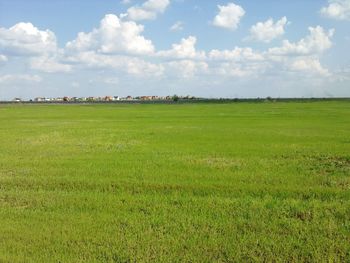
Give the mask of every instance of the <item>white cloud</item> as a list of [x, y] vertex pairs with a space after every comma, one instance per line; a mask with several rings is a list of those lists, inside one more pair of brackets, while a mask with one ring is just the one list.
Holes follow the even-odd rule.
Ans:
[[219, 11], [219, 12], [216, 16], [213, 21], [213, 25], [224, 28], [232, 30], [236, 30], [239, 24], [241, 19], [245, 14], [245, 10], [240, 6], [233, 3], [229, 3], [225, 6], [218, 5]]
[[156, 19], [157, 15], [165, 12], [166, 8], [169, 6], [170, 2], [169, 0], [148, 0], [141, 5], [143, 6], [136, 6], [130, 7], [127, 11], [127, 17], [132, 20], [138, 21], [143, 20], [152, 20]]
[[261, 53], [253, 50], [252, 48], [248, 47], [240, 48], [242, 47], [236, 47], [232, 50], [211, 50], [208, 55], [210, 60], [213, 74], [231, 77], [237, 77], [242, 78], [250, 76], [256, 76], [264, 72], [270, 66], [267, 58]]
[[291, 70], [298, 71], [304, 71], [320, 75], [325, 75], [325, 76], [329, 75], [329, 71], [327, 69], [323, 68], [318, 58], [307, 57], [305, 58], [298, 58], [293, 61], [289, 63], [290, 67]]
[[42, 31], [37, 28], [30, 23], [24, 23], [22, 22], [15, 25], [8, 29], [4, 28], [0, 28], [0, 48], [4, 53], [8, 55], [25, 56], [35, 56], [49, 53], [56, 52], [57, 48], [57, 43], [55, 34], [49, 30]]
[[139, 25], [132, 21], [122, 21], [118, 16], [111, 14], [107, 14], [102, 20], [98, 29], [93, 29], [93, 31], [88, 33], [80, 32], [75, 40], [71, 41], [66, 44], [66, 50], [75, 52], [90, 51], [92, 50], [100, 53], [111, 54], [125, 53], [137, 55], [142, 55], [154, 53], [154, 47], [151, 40], [147, 40], [144, 36], [141, 35], [144, 29], [143, 25]]
[[218, 50], [214, 49], [209, 52], [209, 58], [212, 60], [221, 60], [225, 61], [229, 60], [234, 61], [247, 61], [245, 60], [254, 61], [260, 61], [264, 60], [264, 59], [263, 55], [257, 52], [253, 51], [253, 49], [248, 47], [244, 48], [236, 47], [232, 50]]
[[66, 58], [67, 62], [74, 64], [77, 67], [87, 68], [114, 69], [127, 74], [136, 75], [142, 77], [151, 77], [149, 76], [157, 77], [162, 75], [164, 70], [162, 65], [151, 63], [137, 57], [118, 55], [101, 54], [94, 51], [87, 51], [83, 52], [80, 52]]
[[214, 67], [214, 73], [217, 75], [221, 75], [227, 77], [233, 77], [237, 78], [237, 77], [241, 78], [250, 76], [254, 74], [254, 71], [248, 68], [245, 68], [245, 66], [243, 64], [231, 62], [223, 62], [225, 63], [220, 63], [218, 66]]
[[323, 67], [320, 62], [320, 56], [328, 49], [332, 47], [332, 43], [331, 39], [334, 33], [334, 28], [327, 31], [320, 26], [309, 27], [310, 34], [295, 43], [292, 43], [287, 40], [284, 40], [282, 46], [271, 48], [266, 52], [264, 52], [265, 60], [269, 62], [271, 69], [282, 74], [291, 73], [296, 74], [294, 73], [302, 74], [299, 76], [312, 76], [329, 77], [331, 74], [328, 69]]
[[[62, 50], [58, 49], [55, 34], [49, 30], [42, 31], [30, 23], [25, 23], [21, 22], [8, 29], [4, 28], [0, 28], [0, 48], [9, 56], [24, 56], [30, 58], [30, 68], [50, 73], [59, 72], [66, 72], [71, 70], [71, 66], [60, 63], [57, 58], [62, 55]], [[7, 62], [7, 57], [3, 55], [0, 55], [0, 61], [5, 58]]]
[[327, 77], [331, 75], [328, 69], [324, 68], [321, 64], [319, 58], [321, 54], [332, 46], [331, 37], [333, 36], [334, 30], [325, 31], [322, 27], [318, 26], [309, 28], [310, 34], [296, 43], [292, 43], [287, 40], [284, 41], [282, 46], [271, 48], [265, 52], [258, 52], [249, 47], [237, 47], [232, 50], [211, 50], [208, 54], [208, 58], [211, 62], [209, 67], [213, 75], [219, 75], [237, 77], [241, 78], [262, 76], [265, 74], [269, 75], [282, 76], [285, 74], [297, 74], [307, 76], [316, 76]]
[[282, 18], [274, 23], [273, 19], [271, 18], [264, 22], [259, 22], [251, 27], [250, 32], [251, 34], [250, 39], [267, 43], [271, 42], [274, 39], [281, 36], [285, 33], [284, 27], [286, 26], [288, 22], [286, 17], [282, 17]]
[[42, 57], [36, 57], [31, 59], [30, 64], [31, 68], [37, 70], [48, 73], [68, 72], [72, 71], [72, 66], [68, 64], [60, 63], [57, 59], [56, 57], [40, 56]]
[[[8, 51], [12, 50], [12, 55], [26, 54], [30, 57], [23, 60], [24, 65], [29, 65], [31, 69], [52, 73], [77, 71], [103, 72], [104, 78], [101, 83], [113, 85], [123, 83], [123, 75], [167, 81], [173, 78], [184, 79], [200, 76], [204, 78], [223, 79], [227, 78], [242, 79], [242, 81], [254, 79], [259, 77], [280, 75], [297, 76], [330, 77], [332, 73], [321, 65], [320, 60], [321, 54], [332, 46], [333, 29], [328, 31], [319, 26], [309, 28], [310, 34], [295, 42], [284, 40], [282, 45], [271, 48], [264, 52], [256, 50], [250, 47], [236, 47], [232, 49], [223, 50], [215, 49], [207, 52], [196, 49], [197, 39], [194, 35], [184, 38], [178, 43], [174, 43], [170, 49], [157, 51], [152, 42], [143, 36], [144, 26], [134, 22], [111, 14], [105, 16], [101, 21], [99, 26], [87, 33], [82, 32], [78, 34], [77, 38], [67, 43], [64, 51], [57, 47], [55, 35], [49, 30], [41, 31], [29, 23], [25, 24], [21, 23], [9, 29], [0, 28], [0, 35], [0, 47], [7, 52], [0, 56], [0, 62], [7, 62]], [[258, 23], [251, 28], [251, 36], [256, 40], [268, 42], [284, 33], [285, 26], [288, 22], [286, 17], [282, 17], [279, 21], [275, 22], [271, 19]], [[37, 75], [9, 75], [0, 76], [0, 83], [34, 83], [43, 80]], [[232, 6], [239, 7], [232, 3], [225, 6], [219, 6], [220, 12], [216, 18], [221, 15], [223, 17], [227, 16]], [[240, 19], [245, 14], [242, 8], [241, 16], [233, 22], [227, 18], [227, 28], [233, 29], [237, 27]], [[182, 28], [183, 22], [179, 21], [173, 27], [173, 31]], [[153, 4], [158, 1], [147, 1], [142, 7], [147, 7], [146, 3]], [[67, 85], [78, 86], [68, 81]], [[38, 43], [39, 49], [33, 44]]]
[[162, 75], [163, 75], [164, 69], [163, 65], [159, 64], [154, 64], [140, 59], [134, 58], [124, 58], [123, 66], [123, 68], [125, 64], [127, 68], [127, 73], [138, 76], [143, 77], [158, 77]]
[[181, 21], [177, 21], [177, 22], [173, 24], [170, 28], [170, 31], [176, 32], [174, 31], [182, 31], [184, 26], [184, 23]]
[[41, 77], [37, 75], [21, 74], [7, 74], [5, 75], [0, 75], [0, 83], [8, 83], [26, 82], [41, 82], [42, 80], [42, 78]]
[[158, 52], [158, 55], [162, 57], [166, 57], [180, 59], [201, 59], [205, 58], [205, 52], [201, 51], [197, 51], [195, 47], [197, 40], [197, 38], [193, 36], [189, 36], [188, 38], [183, 38], [179, 44], [173, 44], [171, 50], [162, 51]]
[[[71, 64], [74, 67], [88, 68], [111, 69], [126, 73], [132, 75], [144, 77], [168, 77], [173, 75], [180, 76], [187, 78], [200, 74], [205, 74], [215, 76], [240, 77], [238, 78], [261, 76], [267, 72], [272, 75], [282, 73], [297, 73], [304, 74], [309, 73], [322, 76], [327, 76], [328, 70], [323, 68], [320, 63], [318, 56], [332, 45], [331, 38], [333, 34], [333, 30], [325, 31], [321, 26], [309, 28], [310, 34], [296, 43], [292, 43], [287, 40], [284, 41], [282, 46], [271, 48], [265, 52], [260, 52], [248, 47], [236, 47], [231, 50], [221, 50], [213, 49], [207, 53], [196, 49], [197, 38], [193, 36], [181, 39], [180, 43], [172, 44], [172, 49], [149, 53], [143, 59], [139, 56], [128, 55], [126, 51], [119, 53], [103, 52], [101, 47], [102, 45], [100, 39], [105, 39], [98, 34], [101, 29], [95, 29], [92, 33], [84, 34], [77, 38], [81, 41], [74, 44], [78, 45], [78, 52], [68, 52], [65, 63]], [[67, 44], [67, 49], [69, 50], [73, 47]], [[117, 20], [122, 23], [131, 23], [129, 22], [124, 22]], [[157, 61], [152, 63], [147, 60]], [[283, 17], [280, 21], [284, 22]]]
[[315, 27], [309, 27], [310, 34], [296, 43], [292, 43], [284, 39], [282, 47], [270, 48], [268, 52], [271, 55], [283, 56], [284, 55], [308, 55], [312, 54], [321, 53], [330, 48], [332, 45], [331, 39], [334, 33], [334, 29], [329, 30], [328, 32], [324, 30], [320, 25]]
[[329, 5], [326, 7], [324, 7], [320, 10], [321, 14], [327, 17], [338, 20], [350, 20], [350, 0], [329, 0]]
[[172, 61], [165, 64], [165, 65], [169, 71], [170, 75], [174, 74], [178, 75], [183, 78], [190, 78], [198, 74], [205, 73], [209, 72], [208, 71], [208, 65], [206, 62], [189, 60], [183, 60], [179, 61]]

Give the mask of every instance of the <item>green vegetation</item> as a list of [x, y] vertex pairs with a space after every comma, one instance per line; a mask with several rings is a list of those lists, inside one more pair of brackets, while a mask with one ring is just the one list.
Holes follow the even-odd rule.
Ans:
[[305, 103], [257, 103], [146, 105], [99, 104], [89, 105], [0, 105], [0, 262], [213, 262], [249, 262], [254, 261], [297, 262], [345, 262], [350, 260], [350, 103], [346, 101]]

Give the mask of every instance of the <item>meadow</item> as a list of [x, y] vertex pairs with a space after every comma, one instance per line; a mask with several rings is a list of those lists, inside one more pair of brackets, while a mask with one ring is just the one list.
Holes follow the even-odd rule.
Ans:
[[146, 105], [109, 104], [67, 105], [0, 105], [0, 262], [262, 262], [350, 262], [350, 101], [325, 101], [321, 102], [302, 102]]

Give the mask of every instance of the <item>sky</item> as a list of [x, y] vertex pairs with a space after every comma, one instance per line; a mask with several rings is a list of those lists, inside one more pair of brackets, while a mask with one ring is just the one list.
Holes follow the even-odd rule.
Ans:
[[221, 97], [232, 98], [282, 97], [350, 97], [350, 0], [236, 0], [230, 1], [200, 0], [33, 0], [0, 0], [0, 100], [16, 98], [28, 99], [37, 97], [90, 96], [188, 95], [213, 98]]

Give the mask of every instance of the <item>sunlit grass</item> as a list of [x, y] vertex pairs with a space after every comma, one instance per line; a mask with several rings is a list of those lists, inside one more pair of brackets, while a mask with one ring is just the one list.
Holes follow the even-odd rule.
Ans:
[[344, 262], [350, 260], [350, 103], [345, 101], [306, 103], [264, 103], [151, 105], [0, 105], [0, 261], [11, 262], [181, 262], [313, 261], [318, 262], [333, 261]]

